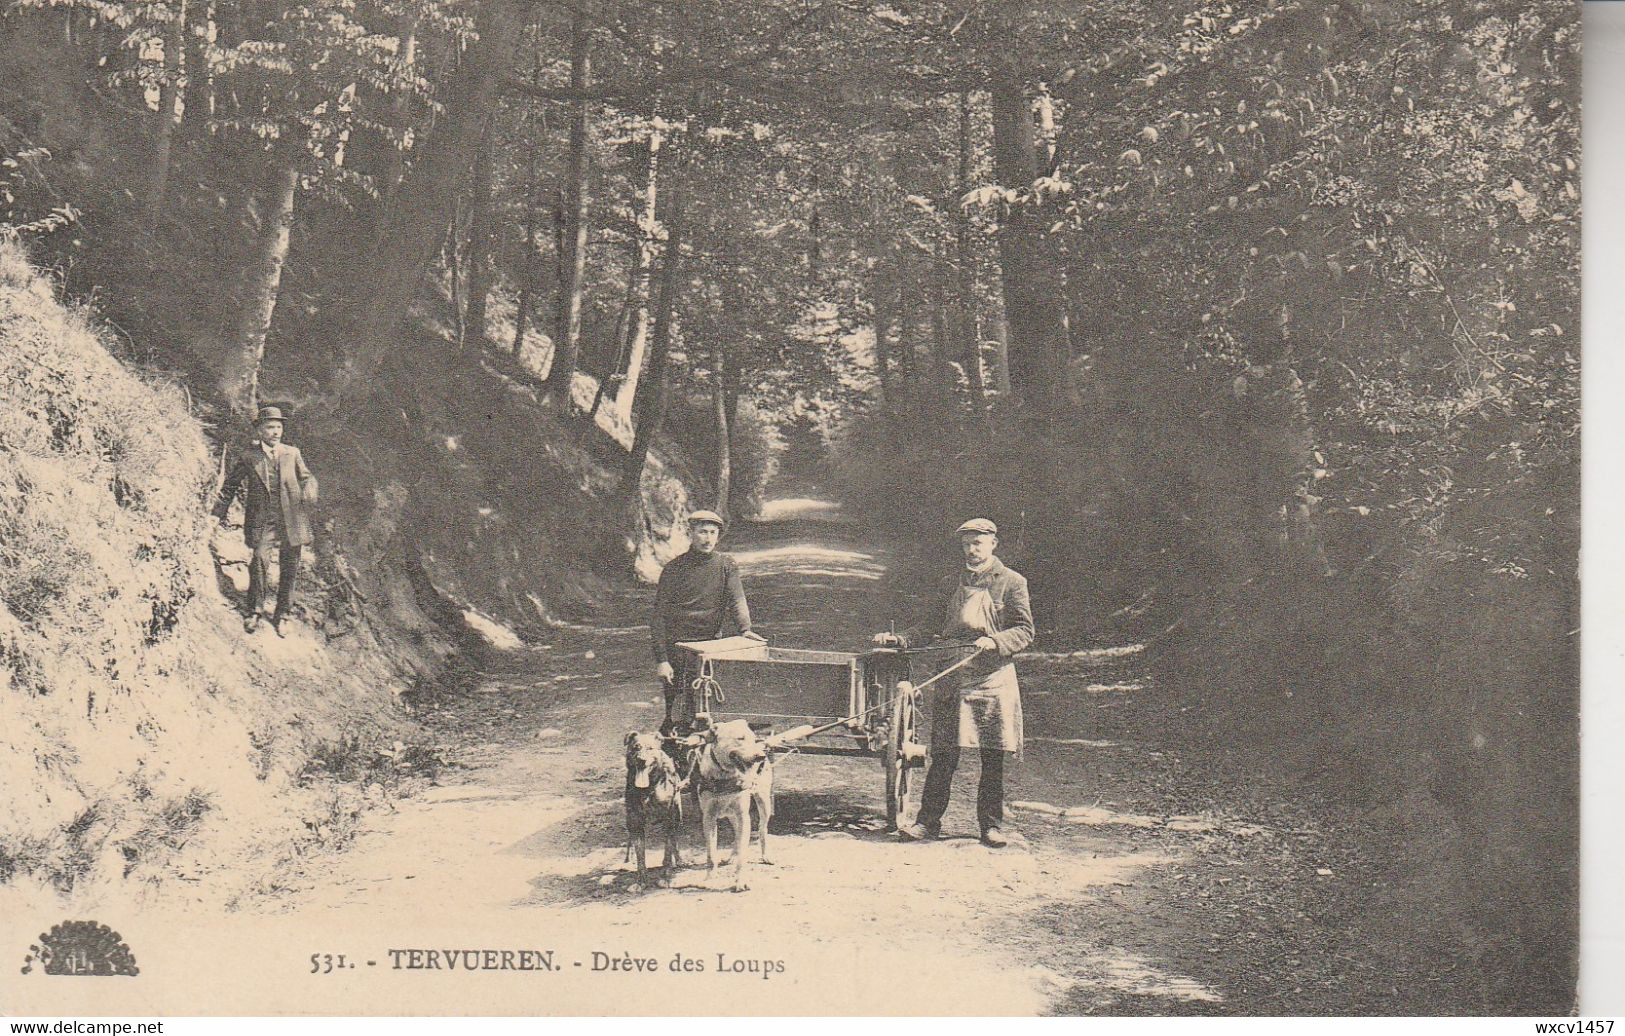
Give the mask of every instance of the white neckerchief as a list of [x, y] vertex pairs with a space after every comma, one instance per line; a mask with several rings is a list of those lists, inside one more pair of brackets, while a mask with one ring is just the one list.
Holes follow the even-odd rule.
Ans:
[[982, 565], [973, 567], [967, 564], [964, 570], [966, 573], [976, 575], [984, 575], [988, 573], [994, 565], [996, 561], [996, 556], [991, 556]]

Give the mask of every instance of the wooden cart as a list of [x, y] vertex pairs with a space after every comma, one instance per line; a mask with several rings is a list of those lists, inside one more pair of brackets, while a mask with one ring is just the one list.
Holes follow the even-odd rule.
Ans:
[[[911, 652], [879, 647], [863, 654], [772, 646], [743, 636], [719, 640], [679, 643], [676, 664], [690, 714], [707, 712], [716, 723], [742, 718], [767, 739], [782, 739], [801, 753], [879, 757], [886, 783], [886, 819], [891, 830], [906, 821], [923, 779], [914, 772], [926, 764], [920, 694], [910, 681]], [[941, 649], [926, 649], [941, 658]]]

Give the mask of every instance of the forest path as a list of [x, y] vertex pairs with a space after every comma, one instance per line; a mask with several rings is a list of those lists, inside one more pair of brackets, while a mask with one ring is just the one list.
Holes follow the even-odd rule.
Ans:
[[[751, 862], [749, 892], [706, 883], [697, 818], [684, 823], [684, 866], [671, 889], [642, 886], [624, 855], [622, 740], [628, 730], [653, 730], [660, 718], [645, 625], [648, 590], [618, 600], [619, 626], [565, 627], [424, 720], [446, 736], [441, 784], [370, 819], [351, 850], [324, 860], [275, 909], [309, 919], [347, 917], [392, 947], [554, 949], [561, 972], [543, 979], [486, 972], [459, 983], [437, 974], [433, 998], [398, 981], [355, 985], [340, 1010], [388, 1008], [457, 1013], [734, 1014], [1333, 1013], [1408, 1006], [1394, 999], [1372, 1002], [1383, 966], [1329, 950], [1341, 925], [1337, 899], [1318, 892], [1334, 879], [1321, 838], [1291, 804], [1219, 786], [1160, 741], [1164, 703], [1145, 675], [1138, 645], [1030, 657], [1022, 665], [1029, 747], [1006, 787], [1018, 845], [989, 851], [974, 836], [975, 753], [966, 753], [941, 842], [908, 845], [883, 831], [883, 774], [876, 760], [789, 755], [778, 762], [773, 867]], [[779, 645], [862, 651], [869, 633], [900, 614], [886, 577], [888, 558], [824, 501], [790, 500], [771, 503], [762, 522], [742, 523], [723, 544], [740, 561], [758, 628]], [[656, 961], [652, 975], [593, 969], [622, 955]], [[701, 961], [705, 972], [672, 972], [678, 954]], [[783, 972], [756, 973], [757, 961], [779, 961]]]

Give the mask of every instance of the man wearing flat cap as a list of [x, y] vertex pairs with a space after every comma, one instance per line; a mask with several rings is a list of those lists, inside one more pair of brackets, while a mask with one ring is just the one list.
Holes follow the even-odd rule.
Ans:
[[1003, 781], [1007, 756], [1020, 751], [1024, 737], [1020, 694], [1013, 657], [1032, 643], [1034, 628], [1026, 579], [996, 558], [997, 527], [991, 520], [976, 517], [957, 528], [964, 566], [941, 583], [941, 593], [919, 623], [900, 634], [880, 633], [873, 638], [877, 644], [910, 648], [934, 641], [975, 647], [974, 661], [932, 685], [929, 760], [917, 820], [899, 829], [904, 840], [938, 838], [961, 748], [978, 748], [982, 761], [976, 813], [985, 845], [996, 848], [1009, 844], [1003, 829]]
[[716, 550], [726, 524], [724, 518], [714, 510], [696, 510], [688, 516], [691, 544], [689, 550], [669, 561], [658, 580], [651, 624], [653, 653], [665, 700], [665, 718], [661, 732], [669, 734], [677, 723], [691, 719], [683, 690], [688, 675], [676, 671], [676, 643], [718, 639], [730, 620], [739, 633], [763, 641], [751, 628], [751, 618], [736, 560]]
[[284, 635], [283, 622], [288, 618], [296, 576], [304, 547], [312, 541], [309, 506], [317, 501], [319, 489], [298, 448], [283, 443], [284, 416], [280, 407], [261, 407], [255, 423], [256, 442], [236, 464], [224, 484], [214, 513], [224, 526], [230, 505], [240, 494], [244, 495], [244, 539], [253, 550], [244, 629], [252, 633], [259, 623], [262, 603], [270, 582], [271, 554], [277, 554], [278, 577], [272, 625], [279, 636]]

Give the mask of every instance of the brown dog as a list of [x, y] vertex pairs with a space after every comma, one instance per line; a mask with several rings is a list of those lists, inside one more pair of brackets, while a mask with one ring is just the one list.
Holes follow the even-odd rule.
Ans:
[[749, 888], [743, 871], [751, 837], [751, 806], [755, 804], [760, 817], [762, 863], [768, 863], [768, 827], [773, 811], [773, 766], [766, 746], [744, 720], [733, 720], [710, 728], [709, 723], [697, 722], [703, 738], [695, 769], [697, 793], [707, 850], [708, 880], [714, 879], [717, 869], [718, 820], [726, 818], [735, 830], [735, 841], [733, 890], [739, 891]]
[[635, 849], [639, 876], [646, 877], [646, 850], [648, 827], [651, 821], [665, 834], [660, 884], [669, 885], [679, 861], [678, 834], [682, 819], [682, 793], [685, 783], [676, 763], [663, 748], [659, 735], [633, 732], [625, 737], [626, 765], [625, 804], [628, 839], [625, 859], [629, 859]]

